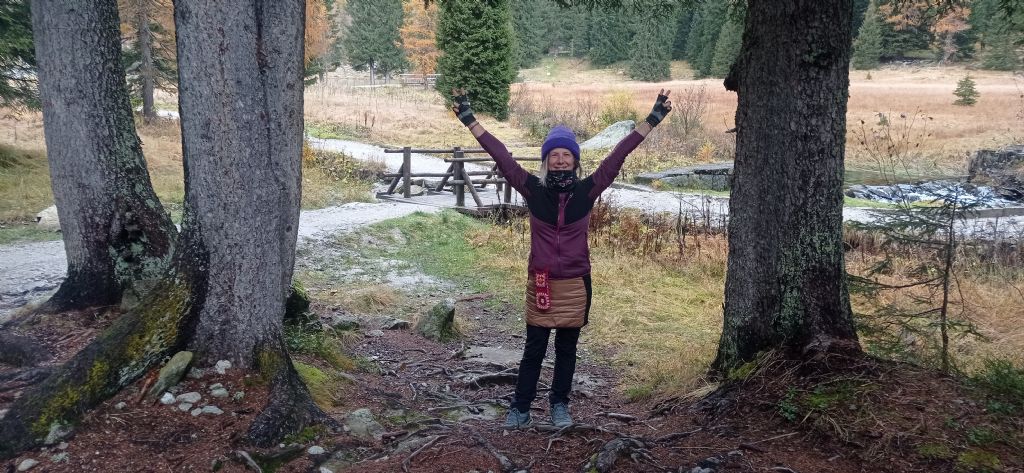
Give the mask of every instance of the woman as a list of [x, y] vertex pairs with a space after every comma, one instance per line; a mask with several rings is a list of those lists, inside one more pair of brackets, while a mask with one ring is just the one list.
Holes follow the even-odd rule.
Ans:
[[587, 324], [592, 293], [591, 288], [589, 250], [587, 237], [591, 210], [598, 196], [612, 184], [626, 157], [670, 111], [669, 91], [661, 90], [650, 115], [614, 148], [592, 175], [582, 179], [578, 176], [580, 151], [573, 132], [565, 126], [555, 126], [542, 144], [541, 163], [538, 175], [529, 174], [511, 156], [507, 148], [475, 119], [465, 90], [453, 90], [454, 102], [453, 111], [495, 161], [506, 180], [525, 199], [530, 213], [531, 243], [526, 294], [526, 342], [519, 370], [515, 395], [504, 427], [519, 428], [530, 424], [530, 406], [536, 396], [536, 387], [551, 331], [555, 329], [555, 366], [549, 399], [552, 424], [561, 428], [572, 424], [568, 404], [576, 362], [576, 347], [581, 327]]

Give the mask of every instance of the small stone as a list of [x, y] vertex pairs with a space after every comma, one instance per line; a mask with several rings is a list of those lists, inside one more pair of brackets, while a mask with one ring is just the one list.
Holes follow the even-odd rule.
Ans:
[[198, 416], [202, 413], [202, 409], [198, 408], [196, 408], [191, 411], [191, 415], [194, 417]]
[[359, 319], [354, 316], [345, 314], [341, 315], [335, 315], [330, 318], [329, 323], [333, 329], [341, 331], [357, 330], [360, 326]]
[[232, 366], [231, 362], [227, 360], [221, 360], [216, 363], [214, 368], [217, 373], [222, 375], [226, 373], [226, 370], [231, 368]]
[[367, 336], [372, 337], [381, 337], [385, 336], [383, 330], [375, 329], [376, 330], [371, 330], [367, 332], [366, 333]]
[[115, 409], [118, 410], [124, 410], [127, 406], [126, 402], [121, 401], [123, 402], [119, 402], [115, 405]]
[[148, 392], [149, 397], [154, 397], [175, 385], [181, 380], [193, 358], [193, 353], [186, 351], [182, 351], [175, 354], [160, 370], [157, 380]]
[[397, 330], [408, 329], [411, 325], [409, 321], [395, 318], [388, 318], [382, 323], [380, 328], [383, 330]]
[[205, 372], [205, 370], [198, 368], [193, 367], [189, 371], [187, 375], [189, 378], [194, 379], [200, 379], [204, 376]]
[[22, 461], [17, 467], [17, 471], [22, 472], [27, 471], [39, 464], [39, 461], [30, 458]]
[[241, 391], [235, 392], [232, 398], [232, 399], [236, 401], [240, 401], [244, 399], [245, 393]]
[[223, 412], [222, 410], [215, 406], [209, 405], [210, 406], [205, 406], [201, 409], [201, 413], [206, 414], [220, 415], [224, 413]]
[[175, 403], [176, 399], [175, 396], [169, 393], [164, 393], [162, 397], [160, 399], [160, 403], [165, 405], [169, 405]]
[[200, 401], [202, 397], [200, 393], [196, 392], [190, 392], [181, 394], [176, 397], [176, 402], [189, 403], [194, 404]]
[[44, 445], [54, 445], [70, 435], [73, 430], [70, 425], [60, 422], [53, 422], [50, 427], [48, 434], [44, 441]]
[[62, 443], [58, 444], [57, 449], [62, 450], [64, 450], [68, 448], [69, 444], [66, 442], [60, 442]]
[[61, 452], [51, 456], [51, 461], [55, 463], [59, 463], [68, 461], [70, 455], [66, 452]]
[[211, 391], [223, 388], [223, 384], [221, 383], [216, 383], [209, 386], [209, 390], [211, 390]]
[[377, 421], [369, 409], [363, 408], [352, 412], [345, 417], [344, 424], [349, 430], [352, 435], [363, 440], [380, 440], [385, 430]]
[[229, 396], [229, 393], [227, 389], [222, 388], [218, 388], [211, 391], [211, 395], [216, 398], [225, 398]]
[[187, 412], [191, 410], [194, 404], [188, 402], [184, 402], [180, 404], [179, 403], [178, 408], [182, 411]]
[[324, 467], [320, 467], [319, 469], [319, 473], [334, 473], [334, 471], [328, 468]]
[[307, 453], [311, 455], [321, 455], [327, 452], [326, 451], [323, 447], [322, 447], [314, 445], [308, 448]]

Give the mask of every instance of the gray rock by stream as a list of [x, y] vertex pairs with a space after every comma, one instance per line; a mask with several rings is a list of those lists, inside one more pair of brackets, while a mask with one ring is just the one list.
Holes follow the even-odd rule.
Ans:
[[580, 149], [605, 149], [614, 147], [620, 141], [634, 130], [636, 125], [634, 121], [630, 120], [624, 120], [610, 125], [596, 135], [580, 144]]
[[733, 162], [723, 162], [675, 168], [659, 172], [643, 173], [636, 176], [636, 181], [642, 183], [650, 183], [654, 181], [659, 181], [672, 186], [686, 188], [722, 191], [729, 189], [733, 166]]
[[968, 182], [991, 185], [1002, 198], [1016, 202], [1024, 201], [1024, 145], [1013, 145], [997, 150], [980, 150], [974, 153], [968, 164]]

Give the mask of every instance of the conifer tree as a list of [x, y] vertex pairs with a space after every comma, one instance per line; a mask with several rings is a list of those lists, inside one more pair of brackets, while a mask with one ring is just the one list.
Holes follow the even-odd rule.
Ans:
[[522, 68], [531, 67], [539, 61], [548, 45], [548, 39], [544, 11], [547, 0], [512, 0], [513, 23], [516, 42], [517, 66]]
[[877, 68], [882, 54], [882, 22], [876, 2], [872, 0], [869, 4], [865, 17], [854, 43], [851, 63], [854, 69], [870, 69]]
[[439, 14], [437, 43], [442, 53], [438, 61], [438, 71], [441, 75], [436, 86], [438, 91], [447, 98], [453, 88], [467, 88], [475, 111], [488, 113], [503, 121], [508, 115], [509, 86], [515, 78], [517, 70], [509, 0], [438, 0]]
[[1007, 32], [998, 30], [988, 35], [988, 43], [985, 50], [981, 56], [981, 67], [992, 70], [1003, 70], [1008, 71], [1015, 70], [1020, 67], [1020, 62], [1014, 41], [1013, 36]]
[[722, 28], [716, 43], [715, 50], [709, 73], [710, 76], [717, 77], [725, 77], [739, 52], [742, 41], [742, 18], [736, 13], [732, 13]]
[[686, 41], [686, 50], [685, 57], [691, 67], [695, 69], [695, 65], [700, 55], [701, 51], [704, 46], [701, 41], [703, 28], [703, 13], [702, 9], [697, 9], [692, 14], [688, 33]]
[[657, 9], [644, 11], [638, 18], [635, 27], [635, 33], [629, 51], [630, 58], [629, 75], [634, 79], [651, 82], [668, 80], [670, 76], [670, 61], [675, 31], [671, 28], [666, 28], [658, 23], [662, 16]]
[[957, 82], [957, 86], [953, 94], [958, 97], [954, 104], [970, 106], [975, 104], [979, 95], [974, 82], [969, 75]]
[[357, 70], [371, 70], [371, 83], [378, 72], [384, 75], [385, 79], [392, 72], [400, 70], [407, 66], [401, 48], [401, 39], [399, 31], [402, 24], [403, 12], [401, 0], [350, 0], [345, 7], [352, 20], [344, 41], [349, 64]]
[[592, 12], [592, 31], [591, 44], [589, 56], [592, 64], [599, 66], [609, 65], [630, 58], [630, 47], [633, 37], [633, 30], [626, 16], [621, 11], [598, 9]]
[[404, 16], [403, 25], [400, 30], [404, 51], [413, 70], [420, 74], [434, 74], [439, 54], [436, 43], [436, 34], [438, 15], [436, 3], [425, 4], [419, 0], [403, 0]]
[[687, 43], [690, 33], [690, 29], [693, 22], [694, 11], [689, 8], [680, 8], [677, 14], [677, 21], [674, 41], [671, 56], [673, 60], [685, 60], [687, 57]]
[[35, 54], [32, 36], [31, 17], [28, 0], [0, 0], [0, 107], [16, 107], [27, 106], [38, 109], [39, 101], [35, 80], [31, 78], [35, 76]]
[[705, 77], [709, 75], [719, 35], [722, 28], [727, 19], [728, 11], [725, 1], [721, 0], [710, 0], [702, 5], [704, 13], [702, 23], [700, 46], [696, 60], [691, 65], [698, 77]]

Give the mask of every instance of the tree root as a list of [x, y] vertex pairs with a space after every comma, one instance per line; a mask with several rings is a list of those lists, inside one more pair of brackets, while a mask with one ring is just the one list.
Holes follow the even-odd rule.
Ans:
[[16, 367], [31, 367], [36, 365], [51, 358], [49, 352], [30, 338], [11, 333], [5, 329], [0, 329], [0, 363], [8, 364]]
[[313, 400], [306, 386], [301, 379], [284, 349], [283, 339], [265, 344], [259, 348], [257, 369], [271, 381], [271, 390], [267, 407], [253, 420], [246, 437], [248, 442], [259, 447], [267, 447], [277, 444], [286, 436], [313, 425], [324, 425], [332, 429], [340, 428], [339, 424], [320, 409]]
[[610, 471], [621, 456], [628, 455], [633, 461], [638, 463], [641, 460], [654, 461], [647, 450], [648, 446], [640, 440], [632, 437], [618, 437], [604, 444], [600, 450], [595, 454], [591, 458], [584, 466], [582, 470], [585, 473], [595, 471], [601, 473], [605, 473]]
[[168, 280], [150, 299], [137, 310], [124, 314], [94, 340], [63, 365], [57, 368], [15, 401], [9, 412], [0, 422], [0, 459], [7, 458], [39, 444], [54, 424], [74, 423], [86, 412], [137, 379], [181, 343], [183, 336], [181, 322], [193, 303], [187, 282]]
[[504, 473], [511, 473], [516, 471], [516, 464], [498, 450], [485, 438], [481, 434], [474, 433], [473, 438], [498, 460], [503, 472]]
[[437, 436], [432, 439], [413, 452], [404, 460], [402, 464], [402, 468], [404, 472], [408, 473], [412, 461], [418, 454], [427, 449], [431, 447], [439, 440], [448, 437], [446, 436]]

